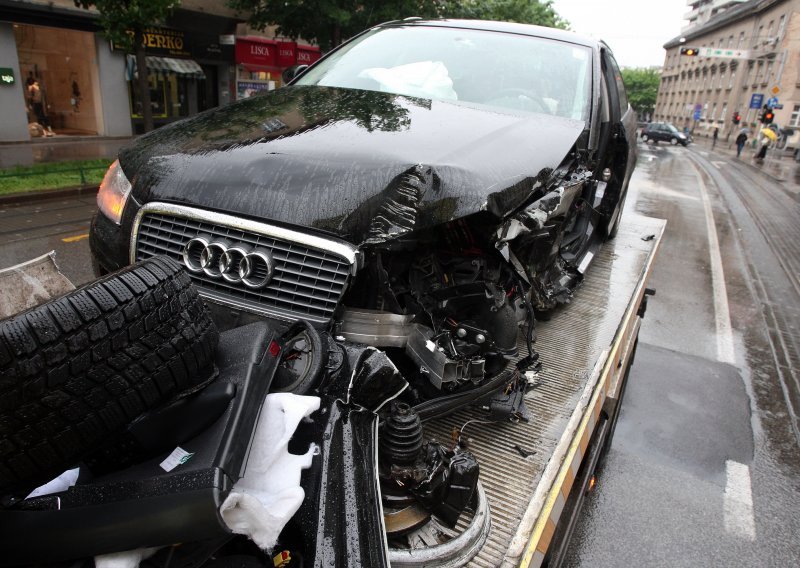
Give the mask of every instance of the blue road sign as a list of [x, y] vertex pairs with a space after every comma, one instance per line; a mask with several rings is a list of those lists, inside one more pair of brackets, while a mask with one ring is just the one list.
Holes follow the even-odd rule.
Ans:
[[702, 112], [702, 108], [698, 108], [700, 109], [695, 109], [693, 116], [694, 120], [699, 120], [701, 117]]
[[764, 97], [764, 95], [760, 93], [755, 93], [751, 95], [749, 109], [758, 109], [762, 108]]
[[779, 103], [779, 101], [778, 97], [773, 97], [769, 98], [766, 104], [770, 107], [773, 108]]

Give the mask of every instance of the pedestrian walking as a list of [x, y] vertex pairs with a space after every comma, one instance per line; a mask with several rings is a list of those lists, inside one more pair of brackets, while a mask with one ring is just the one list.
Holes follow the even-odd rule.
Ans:
[[736, 139], [737, 153], [737, 158], [740, 157], [748, 138], [747, 134], [744, 130], [739, 133]]
[[712, 149], [714, 149], [716, 145], [718, 139], [719, 129], [718, 127], [715, 127], [713, 132], [712, 139]]
[[772, 143], [777, 140], [777, 136], [774, 131], [768, 128], [763, 128], [761, 131], [762, 138], [760, 142], [761, 146], [757, 155], [756, 154], [756, 159], [761, 162], [763, 162], [766, 156], [768, 149]]

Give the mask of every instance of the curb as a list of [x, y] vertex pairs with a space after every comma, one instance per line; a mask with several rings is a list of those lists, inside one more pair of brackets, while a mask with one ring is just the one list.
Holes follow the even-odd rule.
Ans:
[[50, 199], [79, 196], [83, 195], [94, 194], [98, 191], [99, 186], [76, 186], [56, 189], [54, 190], [46, 190], [27, 192], [0, 196], [0, 206], [12, 205], [26, 203], [35, 202]]

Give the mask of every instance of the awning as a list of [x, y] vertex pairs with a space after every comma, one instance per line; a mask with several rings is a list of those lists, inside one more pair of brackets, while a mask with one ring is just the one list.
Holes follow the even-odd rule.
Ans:
[[[204, 71], [196, 61], [189, 59], [181, 59], [153, 56], [146, 56], [148, 70], [159, 73], [174, 73], [188, 78], [201, 79], [205, 79]], [[127, 57], [127, 69], [126, 69], [128, 80], [131, 80], [136, 74], [136, 56], [128, 54]]]

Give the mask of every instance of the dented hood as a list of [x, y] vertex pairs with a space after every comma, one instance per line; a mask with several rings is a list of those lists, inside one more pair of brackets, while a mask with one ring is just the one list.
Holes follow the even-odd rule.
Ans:
[[496, 110], [457, 102], [432, 101], [377, 92], [312, 86], [289, 87], [213, 110], [163, 128], [142, 137], [120, 154], [122, 168], [133, 183], [135, 200], [175, 202], [253, 218], [314, 228], [358, 244], [386, 240], [412, 230], [428, 227], [486, 209], [501, 218], [527, 200], [563, 160], [585, 127], [583, 122], [548, 115]]

